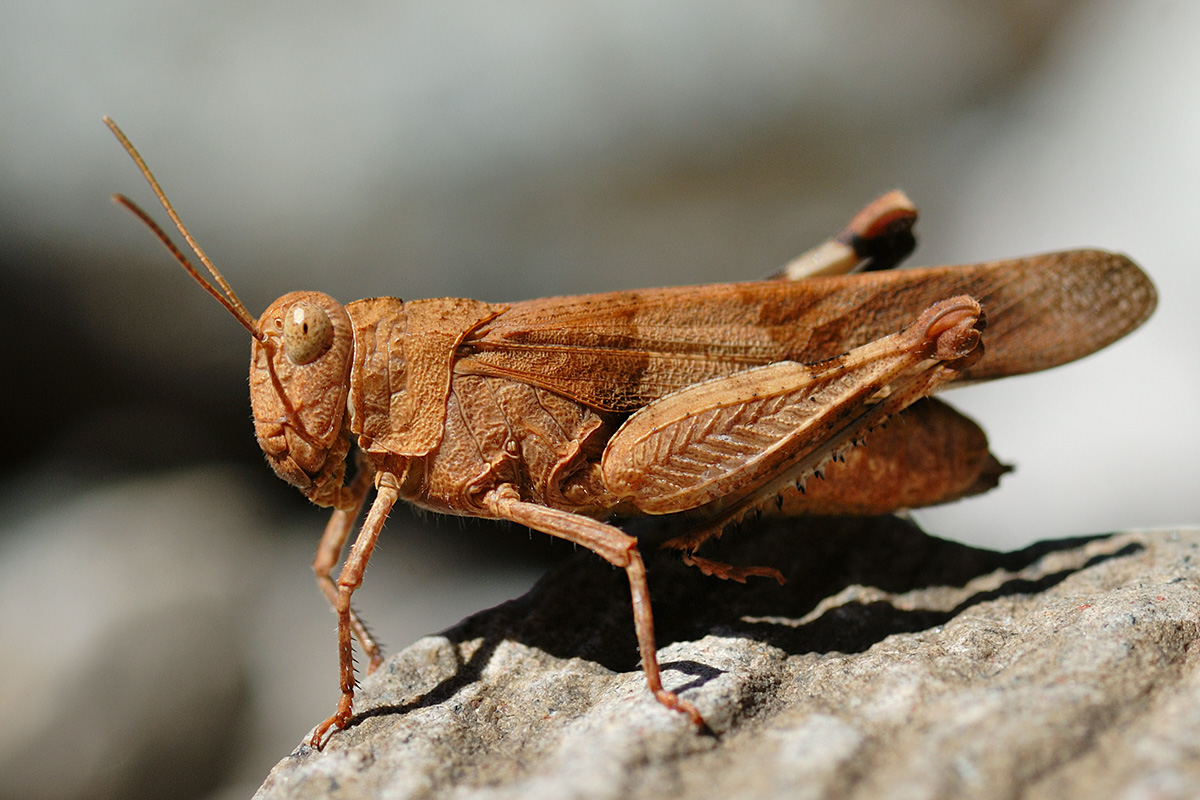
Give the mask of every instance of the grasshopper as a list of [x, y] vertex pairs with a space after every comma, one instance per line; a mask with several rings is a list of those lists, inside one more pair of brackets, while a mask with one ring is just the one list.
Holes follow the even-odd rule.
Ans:
[[[113, 197], [145, 222], [179, 262], [252, 335], [250, 390], [256, 437], [274, 471], [318, 505], [334, 508], [312, 563], [318, 585], [337, 614], [341, 695], [335, 712], [315, 728], [309, 743], [317, 748], [352, 719], [355, 688], [352, 637], [358, 639], [373, 672], [382, 662], [381, 650], [350, 604], [388, 514], [400, 499], [437, 512], [506, 520], [582, 545], [628, 574], [640, 660], [649, 689], [660, 703], [704, 725], [696, 706], [662, 687], [646, 573], [637, 540], [609, 522], [612, 517], [687, 513], [687, 532], [664, 543], [707, 574], [732, 580], [783, 576], [768, 567], [736, 567], [697, 556], [700, 545], [749, 512], [871, 514], [939, 503], [990, 489], [1006, 469], [991, 456], [979, 427], [929, 395], [947, 385], [1027, 373], [1072, 361], [1110, 344], [1144, 323], [1156, 305], [1156, 289], [1128, 257], [1098, 250], [1076, 250], [980, 264], [892, 270], [912, 249], [916, 208], [899, 191], [886, 194], [860, 211], [843, 231], [763, 281], [603, 293], [502, 304], [451, 298], [408, 301], [382, 296], [343, 305], [324, 293], [304, 290], [283, 295], [255, 320], [191, 236], [135, 148], [112, 121], [105, 118], [214, 282], [207, 281], [146, 213], [122, 195]], [[331, 574], [372, 487], [375, 496], [336, 580]]]

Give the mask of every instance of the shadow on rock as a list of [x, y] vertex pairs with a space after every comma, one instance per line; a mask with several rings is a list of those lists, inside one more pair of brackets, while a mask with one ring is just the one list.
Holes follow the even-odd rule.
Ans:
[[[745, 585], [709, 577], [681, 563], [678, 553], [660, 550], [655, 544], [671, 534], [662, 524], [626, 525], [626, 529], [640, 537], [648, 569], [659, 647], [712, 634], [753, 638], [793, 654], [808, 652], [860, 653], [890, 635], [923, 630], [946, 623], [968, 607], [1000, 597], [1041, 592], [1097, 562], [1133, 554], [1141, 548], [1133, 544], [1115, 553], [1087, 558], [1084, 546], [1107, 535], [1040, 542], [1018, 551], [1002, 553], [931, 537], [910, 520], [890, 516], [867, 518], [820, 518], [762, 521], [742, 526], [700, 550], [705, 557], [738, 565], [772, 566], [784, 573], [786, 585], [755, 577]], [[452, 642], [483, 641], [455, 675], [404, 708], [387, 707], [365, 714], [392, 713], [438, 704], [478, 678], [500, 641], [515, 640], [562, 658], [583, 657], [618, 672], [638, 669], [628, 584], [623, 570], [614, 569], [592, 553], [582, 552], [551, 571], [526, 595], [471, 617], [444, 633]], [[1014, 577], [993, 588], [971, 594], [948, 608], [901, 609], [884, 600], [857, 601], [850, 599], [804, 621], [822, 600], [854, 586], [872, 587], [894, 595], [932, 587], [960, 588], [997, 570], [1019, 573], [1049, 554], [1078, 551], [1077, 565], [1031, 578]], [[697, 686], [720, 673], [712, 666], [691, 662], [673, 662], [663, 665], [693, 676]]]

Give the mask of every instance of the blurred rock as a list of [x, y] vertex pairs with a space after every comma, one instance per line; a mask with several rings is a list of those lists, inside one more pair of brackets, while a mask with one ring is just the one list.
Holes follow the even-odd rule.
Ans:
[[243, 496], [229, 474], [193, 470], [168, 478], [131, 480], [75, 494], [44, 511], [45, 497], [26, 497], [31, 512], [23, 519], [9, 517], [0, 540], [0, 716], [0, 797], [55, 798], [199, 797], [214, 786], [239, 743], [233, 736], [243, 708], [247, 677], [242, 645], [241, 605], [256, 559], [255, 541], [241, 535], [254, 527]]
[[1005, 555], [930, 538], [899, 519], [758, 525], [722, 541], [721, 558], [780, 566], [790, 580], [785, 588], [763, 581], [740, 587], [705, 578], [668, 556], [649, 559], [665, 682], [697, 704], [715, 733], [702, 735], [651, 699], [637, 668], [625, 576], [586, 553], [548, 575], [531, 593], [411, 646], [363, 682], [355, 721], [318, 753], [303, 745], [274, 769], [257, 798], [462, 797], [516, 798], [737, 797], [1184, 797], [1200, 793], [1200, 762], [1193, 757], [1200, 728], [1200, 670], [1196, 670], [1198, 530], [1120, 534], [1040, 544]]
[[[248, 797], [273, 763], [337, 697], [336, 637], [330, 608], [316, 587], [309, 566], [327, 513], [312, 507], [293, 518], [254, 499], [255, 472], [213, 467], [94, 484], [93, 468], [52, 457], [43, 469], [0, 489], [11, 510], [0, 530], [0, 716], [0, 798]], [[403, 644], [529, 589], [547, 556], [526, 563], [496, 553], [510, 537], [488, 528], [473, 533], [443, 519], [421, 521], [398, 511], [388, 525], [360, 596], [360, 607], [383, 642]]]

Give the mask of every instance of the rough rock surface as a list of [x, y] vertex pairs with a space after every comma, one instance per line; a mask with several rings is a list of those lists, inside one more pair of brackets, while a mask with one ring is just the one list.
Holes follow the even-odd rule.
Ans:
[[416, 643], [362, 681], [357, 718], [319, 753], [302, 745], [271, 772], [257, 798], [462, 797], [516, 798], [807, 797], [1185, 797], [1200, 794], [1200, 586], [1200, 529], [1124, 533], [1038, 544], [1013, 554], [982, 551], [927, 536], [902, 519], [766, 523], [725, 537], [714, 557], [781, 567], [789, 581], [783, 588], [764, 580], [740, 586], [704, 577], [669, 554], [648, 556], [664, 680], [696, 704], [713, 730], [701, 733], [650, 698], [637, 667], [625, 575], [585, 552], [550, 574], [529, 594]]

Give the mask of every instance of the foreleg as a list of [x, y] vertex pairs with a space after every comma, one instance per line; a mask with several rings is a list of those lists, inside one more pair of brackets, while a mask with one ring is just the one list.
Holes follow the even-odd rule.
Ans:
[[[331, 576], [331, 571], [340, 558], [342, 549], [352, 527], [360, 512], [372, 482], [374, 470], [366, 460], [360, 458], [357, 473], [351, 484], [343, 491], [343, 507], [335, 509], [320, 540], [312, 565], [319, 588], [336, 611], [338, 590]], [[376, 669], [382, 662], [381, 649], [357, 614], [351, 608], [350, 615], [350, 625], [368, 660], [368, 674]]]
[[395, 476], [387, 472], [378, 474], [376, 481], [376, 497], [337, 580], [337, 591], [334, 603], [338, 619], [338, 639], [341, 698], [336, 712], [317, 727], [310, 740], [311, 745], [319, 749], [325, 734], [332, 728], [342, 729], [351, 719], [356, 685], [353, 660], [351, 595], [361, 585], [363, 575], [385, 521], [399, 494]]

